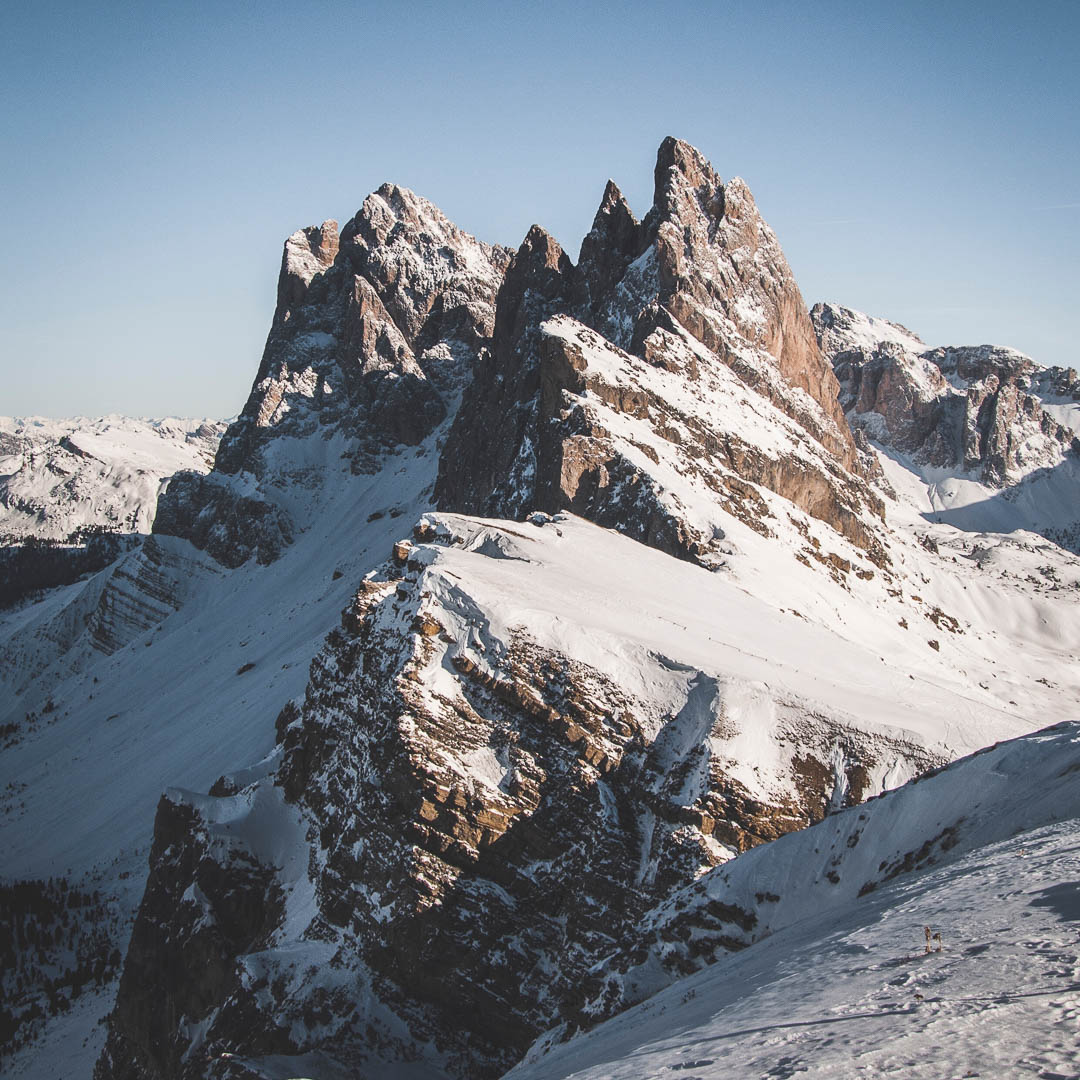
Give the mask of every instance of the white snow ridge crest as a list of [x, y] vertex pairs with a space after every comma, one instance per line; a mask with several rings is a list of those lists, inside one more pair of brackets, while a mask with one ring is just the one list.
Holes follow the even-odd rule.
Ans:
[[459, 1078], [688, 1075], [1070, 1075], [1078, 1002], [1075, 939], [1079, 667], [1076, 376], [994, 347], [931, 349], [903, 327], [826, 304], [808, 312], [781, 251], [742, 180], [723, 181], [695, 148], [668, 138], [658, 152], [653, 207], [639, 221], [610, 181], [576, 264], [537, 226], [515, 253], [474, 240], [413, 192], [385, 184], [340, 231], [333, 221], [294, 233], [285, 244], [274, 322], [247, 406], [225, 434], [210, 473], [187, 468], [167, 483], [148, 540], [92, 576], [51, 589], [3, 615], [5, 891], [20, 951], [6, 988], [5, 1074], [164, 1080], [258, 1076]]

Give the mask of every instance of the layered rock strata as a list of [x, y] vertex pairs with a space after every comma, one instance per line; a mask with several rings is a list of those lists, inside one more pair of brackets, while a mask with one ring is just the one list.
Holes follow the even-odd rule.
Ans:
[[[668, 138], [658, 151], [653, 207], [640, 223], [610, 181], [576, 267], [552, 237], [535, 225], [512, 260], [498, 299], [492, 350], [484, 356], [451, 431], [441, 463], [436, 499], [446, 509], [519, 518], [533, 508], [553, 513], [568, 508], [677, 555], [706, 561], [715, 536], [675, 501], [660, 475], [666, 468], [695, 474], [747, 520], [761, 517], [753, 485], [764, 486], [832, 525], [861, 547], [871, 548], [882, 503], [862, 480], [872, 467], [857, 448], [837, 400], [838, 385], [816, 342], [812, 323], [778, 244], [741, 179], [724, 183], [700, 154], [685, 143]], [[723, 409], [718, 417], [689, 403], [721, 401], [734, 395], [767, 420], [746, 438], [746, 426]], [[610, 413], [644, 422], [645, 437], [623, 435]], [[621, 371], [589, 359], [600, 350], [621, 358]], [[783, 446], [759, 429], [777, 423], [785, 429]], [[629, 447], [649, 441], [651, 465]]]
[[[795, 699], [776, 701], [774, 726], [751, 735], [740, 720], [741, 682], [660, 656], [638, 655], [642, 669], [629, 686], [611, 676], [617, 651], [587, 662], [506, 618], [462, 573], [543, 559], [529, 532], [557, 545], [560, 522], [539, 518], [515, 530], [462, 519], [426, 518], [380, 570], [368, 576], [312, 666], [304, 701], [288, 705], [278, 719], [279, 746], [262, 773], [221, 779], [210, 797], [171, 793], [159, 808], [149, 880], [99, 1076], [142, 1078], [227, 1075], [222, 1052], [248, 1059], [319, 1054], [356, 1071], [419, 1056], [452, 1076], [497, 1076], [552, 1024], [585, 1024], [587, 972], [633, 937], [640, 919], [679, 887], [725, 859], [880, 791], [885, 775], [910, 775], [940, 759], [908, 738], [864, 732]], [[746, 736], [771, 742], [752, 789], [732, 771], [728, 756]]]
[[1079, 434], [1056, 417], [1052, 403], [1080, 401], [1080, 383], [1073, 369], [1044, 368], [1019, 352], [991, 345], [931, 348], [904, 327], [835, 305], [819, 304], [811, 312], [824, 354], [830, 359], [840, 384], [840, 402], [852, 424], [880, 443], [911, 454], [917, 462], [934, 467], [963, 469], [992, 487], [1004, 487], [1041, 468], [1052, 467], [1080, 451]]

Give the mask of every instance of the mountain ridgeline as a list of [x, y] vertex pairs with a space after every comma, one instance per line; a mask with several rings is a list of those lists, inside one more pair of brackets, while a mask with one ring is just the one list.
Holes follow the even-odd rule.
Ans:
[[[532, 510], [573, 512], [681, 557], [706, 559], [715, 540], [666, 496], [661, 465], [637, 453], [578, 398], [586, 388], [617, 413], [632, 417], [666, 442], [678, 444], [679, 467], [751, 521], [764, 512], [744, 482], [762, 483], [870, 549], [881, 500], [859, 481], [870, 460], [860, 455], [837, 400], [839, 389], [782, 251], [741, 180], [724, 184], [697, 149], [668, 138], [657, 153], [654, 204], [641, 223], [610, 180], [576, 267], [545, 230], [535, 225], [516, 253], [483, 244], [457, 229], [431, 203], [391, 184], [374, 193], [340, 233], [332, 220], [292, 235], [285, 246], [273, 324], [255, 385], [241, 416], [224, 436], [213, 474], [174, 481], [159, 508], [154, 531], [187, 538], [226, 565], [272, 560], [292, 538], [295, 525], [271, 492], [275, 482], [303, 467], [282, 452], [283, 438], [332, 432], [349, 438], [346, 454], [354, 472], [376, 471], [397, 446], [418, 444], [452, 412], [433, 497], [439, 509], [514, 518]], [[613, 357], [677, 376], [676, 382], [722, 394], [732, 376], [782, 414], [799, 461], [772, 458], [740, 432], [714, 426], [658, 389], [638, 385], [627, 391], [581, 361], [581, 344], [603, 340]]]

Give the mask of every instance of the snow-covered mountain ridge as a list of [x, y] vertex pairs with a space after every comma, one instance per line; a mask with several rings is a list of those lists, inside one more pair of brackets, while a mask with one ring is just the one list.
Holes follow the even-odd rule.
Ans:
[[1080, 381], [1074, 368], [1046, 368], [1014, 350], [987, 345], [931, 348], [904, 327], [831, 304], [817, 304], [811, 313], [824, 353], [831, 360], [841, 385], [840, 400], [853, 427], [893, 454], [898, 454], [929, 483], [935, 507], [961, 528], [1008, 532], [1018, 527], [1040, 532], [1076, 551], [1080, 542], [1080, 477], [1076, 458], [1080, 445]]
[[[22, 603], [26, 598], [102, 571], [128, 553], [138, 549], [151, 528], [159, 498], [174, 474], [181, 471], [209, 472], [225, 424], [217, 421], [169, 418], [149, 420], [114, 416], [92, 419], [0, 418], [0, 603], [0, 610]], [[38, 669], [24, 657], [10, 660], [24, 678]], [[102, 625], [97, 641], [107, 643], [111, 635]]]
[[[409, 190], [385, 184], [342, 229], [328, 221], [286, 241], [273, 325], [248, 404], [222, 440], [213, 471], [175, 476], [160, 501], [152, 537], [118, 566], [20, 611], [2, 623], [5, 748], [3, 809], [12, 877], [94, 878], [132, 932], [99, 1077], [239, 1076], [240, 1065], [266, 1075], [498, 1076], [552, 1026], [564, 1037], [634, 1000], [644, 924], [662, 928], [676, 898], [773, 841], [988, 743], [1032, 731], [1074, 706], [1078, 693], [1080, 565], [1070, 551], [1018, 526], [1011, 492], [1039, 526], [1044, 487], [1005, 479], [1001, 533], [942, 519], [921, 464], [894, 447], [877, 448], [845, 418], [828, 338], [821, 343], [778, 245], [741, 180], [724, 182], [692, 146], [667, 139], [658, 152], [653, 208], [639, 222], [610, 182], [576, 264], [537, 226], [515, 254], [478, 242]], [[704, 959], [746, 942], [724, 923]], [[753, 897], [738, 919], [766, 923], [769, 899]], [[950, 469], [971, 503], [990, 487]], [[1055, 481], [1068, 482], [1073, 450], [1061, 442]], [[34, 1054], [22, 1052], [17, 1075], [35, 1075]]]

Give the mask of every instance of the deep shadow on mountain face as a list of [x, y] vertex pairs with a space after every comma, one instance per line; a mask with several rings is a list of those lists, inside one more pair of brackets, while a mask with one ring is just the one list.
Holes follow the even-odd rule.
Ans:
[[1080, 555], [1080, 468], [1075, 458], [1068, 458], [1056, 466], [1036, 471], [1019, 483], [1002, 489], [985, 499], [958, 507], [923, 512], [922, 517], [928, 522], [946, 524], [966, 532], [977, 533], [996, 532], [1005, 534], [1023, 530], [1035, 532], [1068, 551]]
[[98, 572], [137, 547], [144, 538], [141, 534], [109, 532], [100, 525], [79, 530], [62, 542], [34, 537], [0, 547], [0, 611], [48, 589], [74, 583], [85, 575]]
[[1048, 908], [1061, 920], [1069, 922], [1080, 922], [1080, 881], [1069, 881], [1041, 890], [1031, 901], [1031, 906]]

